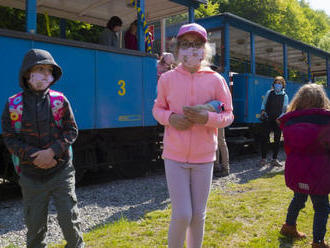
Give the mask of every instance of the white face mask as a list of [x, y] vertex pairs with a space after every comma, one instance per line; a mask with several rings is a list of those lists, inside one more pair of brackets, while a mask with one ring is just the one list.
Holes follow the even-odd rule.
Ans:
[[46, 75], [42, 73], [36, 72], [32, 72], [30, 75], [29, 83], [34, 91], [43, 91], [47, 89], [54, 80], [54, 77], [50, 74]]
[[191, 48], [183, 49], [179, 49], [178, 59], [185, 67], [192, 68], [200, 66], [202, 61], [204, 57], [204, 48], [195, 48], [189, 47]]

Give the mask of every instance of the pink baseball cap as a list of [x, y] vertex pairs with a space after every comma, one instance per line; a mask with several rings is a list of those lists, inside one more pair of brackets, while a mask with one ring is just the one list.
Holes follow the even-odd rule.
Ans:
[[181, 26], [179, 31], [177, 35], [177, 38], [188, 33], [194, 33], [200, 36], [203, 40], [205, 43], [207, 40], [207, 32], [204, 27], [196, 23], [189, 23], [191, 24], [186, 24]]

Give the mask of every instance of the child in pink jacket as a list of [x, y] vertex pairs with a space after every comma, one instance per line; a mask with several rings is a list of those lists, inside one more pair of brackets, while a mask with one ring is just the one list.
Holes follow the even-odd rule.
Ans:
[[[165, 126], [163, 157], [165, 164], [166, 177], [172, 206], [172, 214], [168, 237], [168, 247], [180, 248], [184, 246], [185, 237], [187, 237], [187, 248], [202, 247], [207, 202], [212, 178], [213, 164], [216, 158], [217, 140], [217, 129], [225, 127], [231, 124], [233, 120], [231, 95], [224, 78], [204, 64], [207, 53], [207, 32], [202, 26], [193, 23], [181, 26], [177, 37], [178, 41], [177, 48], [178, 61], [181, 62], [176, 68], [161, 75], [158, 84], [158, 95], [153, 108], [153, 114], [159, 123]], [[207, 103], [213, 100], [223, 103], [224, 111], [209, 111], [204, 108], [190, 108], [188, 107]]]

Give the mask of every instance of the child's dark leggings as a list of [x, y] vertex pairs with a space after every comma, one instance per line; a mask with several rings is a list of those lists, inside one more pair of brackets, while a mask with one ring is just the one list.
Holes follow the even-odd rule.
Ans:
[[[313, 205], [314, 211], [313, 234], [313, 242], [318, 243], [322, 242], [324, 239], [326, 231], [326, 227], [330, 208], [329, 203], [328, 195], [310, 195]], [[286, 224], [291, 225], [296, 225], [296, 221], [299, 214], [300, 210], [304, 208], [308, 197], [308, 194], [299, 193], [295, 192], [292, 200], [289, 207], [286, 220]]]

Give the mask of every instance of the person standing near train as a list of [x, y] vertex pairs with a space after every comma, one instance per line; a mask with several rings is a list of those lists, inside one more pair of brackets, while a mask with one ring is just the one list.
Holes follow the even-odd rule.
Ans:
[[260, 118], [262, 122], [261, 127], [261, 154], [262, 158], [258, 164], [261, 167], [267, 164], [267, 160], [266, 159], [270, 136], [270, 132], [274, 132], [273, 152], [273, 156], [271, 162], [271, 166], [282, 166], [277, 158], [279, 150], [280, 144], [281, 135], [281, 131], [276, 121], [276, 120], [281, 114], [285, 113], [288, 105], [289, 100], [288, 96], [285, 91], [286, 81], [282, 76], [276, 76], [272, 85], [272, 89], [267, 92], [263, 100], [261, 107], [261, 111]]
[[107, 23], [106, 29], [102, 32], [99, 39], [100, 43], [100, 44], [108, 46], [115, 48], [120, 48], [120, 44], [119, 33], [121, 29], [122, 24], [122, 20], [117, 16], [112, 16], [108, 22]]
[[285, 167], [285, 179], [286, 185], [295, 193], [289, 206], [285, 223], [282, 227], [280, 233], [288, 237], [300, 239], [306, 238], [305, 234], [298, 231], [296, 223], [300, 210], [304, 208], [309, 195], [313, 204], [314, 212], [313, 235], [313, 241], [312, 248], [330, 248], [324, 241], [328, 217], [330, 209], [329, 200], [328, 196], [330, 191], [330, 102], [322, 86], [315, 84], [307, 84], [299, 89], [288, 107], [288, 112], [279, 118], [280, 126], [283, 131], [284, 141], [284, 146], [287, 157]]
[[80, 221], [78, 216], [77, 199], [75, 192], [75, 170], [72, 163], [73, 157], [71, 147], [78, 135], [78, 130], [70, 104], [66, 97], [62, 93], [49, 89], [53, 84], [61, 78], [62, 71], [49, 52], [41, 49], [31, 49], [26, 53], [22, 63], [19, 75], [19, 83], [23, 91], [9, 98], [2, 115], [2, 125], [4, 142], [12, 156], [14, 166], [18, 174], [23, 197], [25, 223], [27, 227], [27, 248], [43, 248], [47, 246], [45, 241], [47, 229], [48, 206], [50, 197], [53, 197], [57, 212], [57, 217], [67, 243], [65, 247], [72, 248], [83, 248], [84, 244], [80, 227]]
[[135, 21], [131, 23], [129, 28], [126, 32], [124, 38], [125, 44], [125, 48], [128, 49], [134, 50], [138, 50], [137, 30], [137, 25], [138, 23], [136, 19]]
[[[214, 162], [216, 158], [217, 140], [217, 128], [223, 128], [231, 124], [234, 118], [231, 95], [226, 82], [223, 77], [209, 68], [206, 64], [210, 51], [207, 41], [207, 32], [202, 26], [194, 23], [181, 26], [177, 36], [177, 53], [179, 64], [176, 68], [161, 75], [158, 84], [158, 94], [153, 109], [153, 114], [156, 120], [165, 127], [163, 157], [165, 164], [165, 169], [168, 188], [172, 206], [172, 213], [168, 236], [168, 248], [183, 248], [187, 236], [187, 248], [193, 248], [202, 247], [207, 201], [210, 189]], [[203, 104], [215, 100], [224, 104], [224, 110], [219, 113], [208, 111], [204, 109], [192, 109], [188, 107]]]

